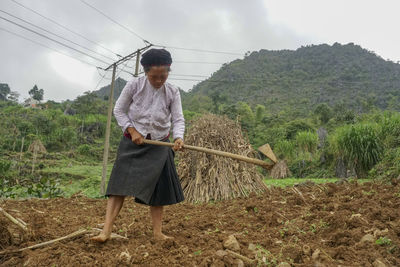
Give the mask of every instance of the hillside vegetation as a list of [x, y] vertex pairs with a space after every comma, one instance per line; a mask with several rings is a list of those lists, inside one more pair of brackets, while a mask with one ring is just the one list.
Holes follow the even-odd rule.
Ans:
[[[400, 176], [400, 105], [398, 100], [400, 93], [400, 65], [383, 59], [373, 53], [353, 44], [341, 44], [302, 47], [295, 51], [262, 51], [250, 53], [243, 60], [236, 60], [223, 66], [207, 80], [200, 83], [187, 93], [181, 92], [187, 128], [192, 125], [193, 120], [206, 113], [225, 115], [240, 122], [243, 131], [254, 148], [269, 143], [281, 161], [285, 160], [294, 178], [320, 178], [347, 177], [395, 179]], [[86, 92], [74, 100], [58, 103], [51, 101], [39, 104], [36, 108], [26, 108], [16, 102], [8, 85], [3, 85], [0, 106], [0, 196], [39, 196], [45, 187], [49, 196], [64, 194], [58, 190], [60, 186], [90, 191], [90, 196], [95, 196], [93, 188], [98, 188], [104, 140], [107, 108], [107, 86], [95, 92]], [[113, 162], [118, 143], [122, 133], [113, 118], [111, 137], [111, 154], [109, 165]], [[39, 139], [47, 150], [47, 154], [37, 155], [28, 150], [30, 145]], [[116, 99], [126, 82], [119, 78], [116, 83]], [[39, 102], [46, 90], [34, 86], [40, 94]], [[69, 190], [68, 194], [75, 193]]]

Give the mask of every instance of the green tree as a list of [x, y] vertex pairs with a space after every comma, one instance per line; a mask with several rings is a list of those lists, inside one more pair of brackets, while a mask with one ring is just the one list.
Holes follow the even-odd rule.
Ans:
[[331, 141], [333, 147], [338, 156], [342, 157], [354, 167], [358, 178], [367, 177], [367, 172], [381, 159], [383, 151], [383, 146], [379, 137], [380, 133], [380, 130], [377, 124], [367, 123], [363, 123], [363, 124], [347, 125], [337, 129]]
[[28, 92], [31, 97], [36, 100], [40, 102], [41, 101], [43, 100], [44, 92], [44, 90], [42, 89], [38, 89], [37, 85], [33, 85], [35, 86]]
[[322, 103], [318, 105], [317, 106], [314, 111], [314, 115], [315, 113], [323, 124], [324, 124], [328, 122], [332, 116], [332, 110], [326, 103]]
[[214, 106], [213, 102], [210, 97], [203, 95], [195, 95], [187, 101], [184, 102], [184, 109], [186, 109], [195, 112], [209, 112], [213, 111], [213, 106]]
[[274, 147], [274, 151], [276, 154], [278, 158], [283, 159], [290, 160], [293, 158], [294, 158], [296, 150], [295, 144], [293, 141], [287, 140], [281, 140], [277, 142]]
[[73, 103], [71, 108], [75, 109], [78, 114], [82, 116], [90, 114], [106, 114], [107, 112], [107, 102], [99, 98], [95, 92], [86, 91], [83, 95], [77, 97]]
[[1, 83], [0, 86], [0, 100], [6, 101], [7, 100], [7, 96], [9, 95], [11, 91], [9, 86], [8, 85], [8, 84]]
[[301, 152], [305, 154], [308, 153], [312, 154], [316, 151], [318, 143], [318, 134], [314, 132], [308, 131], [297, 132], [295, 140], [297, 145]]
[[287, 134], [286, 139], [294, 139], [296, 136], [297, 132], [306, 131], [313, 131], [315, 130], [313, 126], [307, 121], [302, 119], [295, 119], [297, 120], [290, 121], [286, 126], [286, 132]]
[[255, 109], [256, 113], [255, 117], [256, 123], [260, 123], [262, 121], [265, 114], [265, 110], [266, 110], [264, 105], [262, 105], [258, 104]]
[[213, 91], [210, 96], [213, 103], [213, 112], [217, 114], [219, 113], [219, 105], [227, 101], [227, 96], [223, 94], [218, 90], [215, 91]]
[[238, 102], [238, 107], [237, 111], [239, 116], [240, 116], [240, 120], [242, 127], [248, 131], [250, 131], [254, 125], [255, 120], [254, 115], [252, 110], [248, 104], [244, 102]]

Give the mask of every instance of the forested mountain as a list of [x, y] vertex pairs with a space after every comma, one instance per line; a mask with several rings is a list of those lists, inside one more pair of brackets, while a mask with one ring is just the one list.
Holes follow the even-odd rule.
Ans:
[[325, 102], [332, 106], [337, 103], [344, 103], [349, 107], [356, 109], [361, 109], [365, 106], [372, 104], [382, 108], [397, 104], [397, 100], [400, 96], [400, 64], [384, 60], [372, 52], [364, 49], [357, 45], [351, 44], [343, 45], [336, 43], [331, 46], [325, 44], [302, 47], [294, 51], [288, 50], [275, 51], [265, 50], [251, 53], [242, 60], [237, 60], [225, 65], [207, 80], [196, 85], [185, 97], [185, 108], [189, 110], [191, 105], [197, 106], [196, 100], [200, 95], [210, 97], [213, 102], [219, 101], [228, 104], [234, 104], [240, 100], [251, 104], [262, 104], [278, 111], [282, 105], [294, 105], [300, 107], [312, 107], [316, 104]]
[[[127, 82], [123, 79], [119, 77], [115, 80], [114, 97], [114, 99], [117, 99], [122, 91], [122, 90]], [[103, 99], [108, 99], [109, 94], [111, 85], [106, 85], [108, 86], [103, 87], [96, 91], [95, 92], [96, 95]]]

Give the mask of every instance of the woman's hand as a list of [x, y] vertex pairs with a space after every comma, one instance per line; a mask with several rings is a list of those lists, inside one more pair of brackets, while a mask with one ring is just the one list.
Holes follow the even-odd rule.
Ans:
[[142, 145], [144, 140], [144, 138], [135, 128], [131, 127], [130, 127], [128, 128], [127, 129], [127, 130], [131, 136], [131, 140], [137, 145]]
[[176, 140], [175, 138], [173, 150], [176, 151], [181, 151], [183, 150], [184, 142], [181, 138], [177, 138]]

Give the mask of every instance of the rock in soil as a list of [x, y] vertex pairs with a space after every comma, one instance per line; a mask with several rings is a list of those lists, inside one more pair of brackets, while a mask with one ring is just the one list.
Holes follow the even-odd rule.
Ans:
[[315, 261], [319, 258], [320, 254], [320, 249], [316, 249], [313, 253], [312, 255], [312, 259]]
[[234, 235], [230, 235], [225, 241], [223, 245], [224, 245], [224, 248], [229, 249], [236, 252], [240, 251], [240, 246], [235, 236]]
[[221, 258], [222, 258], [227, 255], [228, 255], [228, 252], [227, 252], [223, 250], [218, 250], [217, 252], [216, 250], [216, 254], [215, 252], [216, 256], [217, 256]]
[[373, 264], [373, 267], [386, 267], [386, 266], [383, 262], [378, 259], [377, 259], [373, 262], [372, 266]]
[[371, 234], [367, 234], [362, 237], [360, 242], [362, 243], [369, 242], [374, 242], [375, 240], [374, 236]]

